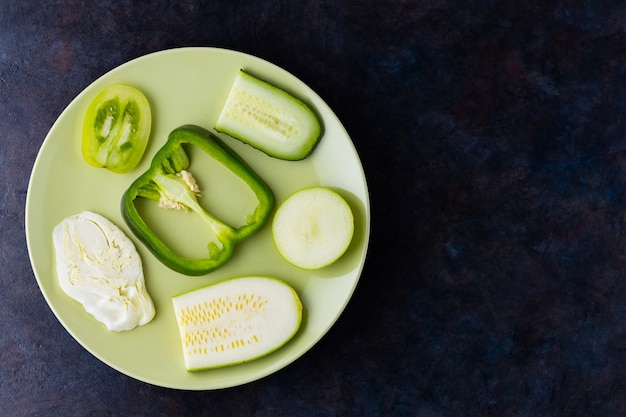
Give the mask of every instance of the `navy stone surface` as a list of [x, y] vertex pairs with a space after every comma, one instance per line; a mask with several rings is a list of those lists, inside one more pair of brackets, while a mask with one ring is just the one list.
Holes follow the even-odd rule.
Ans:
[[[626, 409], [626, 3], [619, 1], [369, 0], [159, 1], [0, 1], [0, 399], [0, 416], [625, 416]], [[295, 74], [319, 93], [342, 120], [362, 158], [372, 198], [372, 237], [369, 256], [359, 287], [342, 317], [320, 343], [295, 363], [274, 375], [240, 387], [210, 392], [186, 392], [152, 386], [124, 376], [90, 355], [59, 325], [40, 292], [29, 263], [24, 230], [24, 209], [30, 170], [48, 130], [65, 106], [94, 79], [126, 61], [155, 51], [182, 46], [215, 46], [239, 50], [269, 60]]]

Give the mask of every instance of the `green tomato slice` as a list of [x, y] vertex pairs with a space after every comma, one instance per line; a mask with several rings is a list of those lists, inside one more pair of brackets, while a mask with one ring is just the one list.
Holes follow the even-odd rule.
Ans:
[[133, 87], [117, 84], [108, 87], [101, 91], [93, 100], [87, 110], [83, 124], [82, 139], [82, 154], [87, 163], [96, 167], [103, 167], [117, 173], [127, 172], [136, 167], [143, 155], [149, 139], [151, 128], [151, 110], [148, 100], [142, 92]]

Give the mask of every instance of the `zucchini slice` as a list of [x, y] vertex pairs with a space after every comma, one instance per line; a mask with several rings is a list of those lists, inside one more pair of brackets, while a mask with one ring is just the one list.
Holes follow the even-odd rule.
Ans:
[[337, 192], [325, 187], [312, 187], [300, 190], [291, 195], [281, 203], [275, 214], [272, 225], [272, 232], [274, 243], [278, 252], [287, 262], [301, 269], [312, 270], [320, 269], [330, 265], [339, 259], [345, 252], [351, 243], [354, 232], [354, 216], [349, 204]]
[[215, 124], [215, 130], [226, 134], [252, 146], [275, 158], [287, 160], [300, 160], [306, 158], [313, 150], [321, 138], [323, 131], [322, 123], [312, 109], [306, 104], [286, 91], [254, 76], [241, 69], [234, 82], [224, 106]]
[[302, 305], [298, 296], [294, 289], [284, 282], [276, 278], [260, 276], [247, 276], [227, 280], [179, 295], [172, 298], [176, 318], [179, 330], [185, 364], [188, 371], [192, 372], [242, 363], [267, 355], [281, 347], [295, 335], [300, 326], [302, 318]]

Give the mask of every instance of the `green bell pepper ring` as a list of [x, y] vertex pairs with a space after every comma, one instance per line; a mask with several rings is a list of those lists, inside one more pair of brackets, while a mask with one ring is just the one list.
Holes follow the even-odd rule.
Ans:
[[[174, 270], [187, 275], [201, 275], [212, 271], [224, 264], [231, 258], [235, 245], [253, 235], [261, 228], [272, 213], [275, 203], [274, 195], [269, 187], [241, 158], [218, 139], [215, 135], [204, 129], [193, 125], [186, 125], [175, 129], [171, 132], [164, 146], [156, 153], [148, 170], [134, 181], [124, 194], [122, 201], [122, 213], [125, 221], [133, 232], [163, 264]], [[198, 202], [196, 195], [198, 191], [192, 176], [186, 170], [191, 164], [183, 145], [194, 145], [220, 163], [243, 181], [254, 193], [258, 201], [257, 206], [244, 225], [235, 228], [221, 221], [207, 212]], [[198, 259], [186, 257], [176, 253], [165, 244], [146, 223], [138, 211], [135, 202], [138, 197], [159, 201], [162, 207], [188, 209], [202, 217], [210, 226], [216, 237], [216, 241], [210, 241], [207, 246], [207, 257]]]

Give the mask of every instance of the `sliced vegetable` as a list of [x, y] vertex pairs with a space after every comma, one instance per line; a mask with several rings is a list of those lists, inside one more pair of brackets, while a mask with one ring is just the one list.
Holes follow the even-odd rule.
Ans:
[[278, 278], [251, 276], [230, 279], [177, 296], [172, 299], [179, 330], [186, 369], [192, 372], [242, 363], [264, 356], [278, 349], [290, 340], [298, 331], [302, 318], [302, 304], [294, 289]]
[[300, 160], [306, 158], [313, 150], [319, 141], [323, 131], [322, 124], [312, 109], [303, 102], [286, 91], [275, 86], [244, 71], [240, 70], [229, 93], [227, 100], [215, 125], [216, 130], [227, 134], [264, 152], [269, 155], [280, 159], [291, 160]]
[[[124, 195], [122, 201], [122, 212], [125, 220], [133, 232], [140, 238], [159, 260], [172, 269], [187, 275], [202, 275], [214, 270], [229, 260], [236, 244], [256, 233], [264, 224], [274, 208], [274, 197], [270, 188], [248, 165], [213, 134], [197, 126], [187, 125], [177, 128], [171, 132], [165, 145], [156, 153], [148, 170], [133, 182]], [[228, 169], [245, 183], [254, 193], [258, 202], [254, 212], [247, 217], [245, 224], [237, 228], [230, 226], [207, 212], [198, 201], [199, 190], [191, 173], [187, 169], [191, 163], [183, 145], [192, 145], [197, 147]], [[214, 239], [207, 238], [207, 257], [196, 259], [186, 257], [174, 252], [146, 223], [138, 211], [135, 202], [138, 197], [159, 201], [162, 208], [190, 210], [201, 217], [208, 225], [213, 233]], [[170, 226], [176, 229], [176, 223]]]
[[116, 173], [128, 172], [137, 166], [145, 151], [151, 133], [151, 109], [148, 101], [144, 94], [136, 88], [124, 85], [113, 85], [101, 91], [91, 102], [84, 119], [82, 134], [82, 151], [84, 159], [91, 165], [97, 167], [104, 167]]
[[112, 331], [125, 331], [150, 322], [155, 314], [155, 309], [145, 285], [141, 259], [134, 245], [124, 232], [107, 218], [93, 212], [85, 211], [66, 218], [55, 227], [53, 231], [57, 277], [61, 289], [72, 298], [81, 303], [85, 310]]
[[341, 257], [350, 245], [354, 231], [354, 218], [350, 206], [339, 194], [325, 187], [314, 187], [298, 191], [290, 196], [280, 205], [275, 214], [272, 226], [273, 239], [276, 247], [281, 256], [288, 262], [297, 267], [310, 270], [323, 268], [333, 263]]

